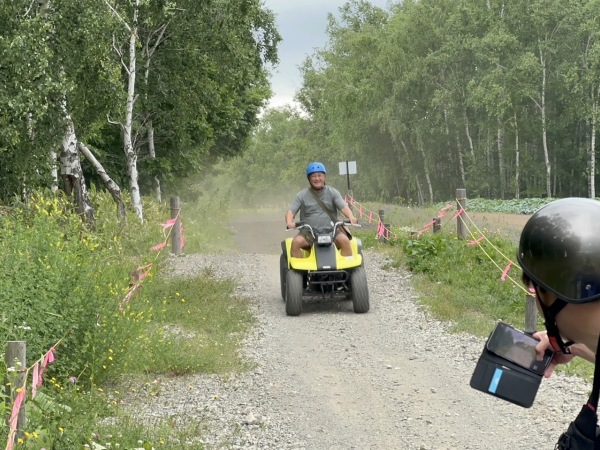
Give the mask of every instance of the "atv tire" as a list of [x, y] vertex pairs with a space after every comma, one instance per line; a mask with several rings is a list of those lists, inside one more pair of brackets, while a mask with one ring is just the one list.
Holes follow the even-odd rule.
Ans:
[[360, 266], [353, 271], [351, 275], [351, 281], [353, 308], [355, 313], [365, 313], [369, 311], [370, 307], [366, 273], [364, 267]]
[[294, 270], [288, 270], [286, 276], [285, 289], [286, 293], [285, 298], [285, 302], [286, 314], [289, 316], [299, 316], [302, 311], [303, 278], [301, 273]]
[[288, 264], [286, 256], [282, 253], [280, 257], [280, 274], [281, 294], [282, 298], [285, 303], [286, 293], [286, 277], [288, 270]]

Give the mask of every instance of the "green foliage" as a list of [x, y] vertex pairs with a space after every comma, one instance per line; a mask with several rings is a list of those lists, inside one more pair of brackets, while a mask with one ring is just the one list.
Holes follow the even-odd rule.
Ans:
[[448, 238], [440, 234], [427, 234], [419, 238], [410, 238], [403, 241], [402, 248], [406, 257], [407, 266], [411, 270], [418, 273], [430, 273], [439, 263], [438, 256], [444, 255], [448, 245]]
[[[168, 419], [150, 430], [119, 407], [123, 382], [132, 381], [146, 384], [148, 376], [182, 374], [201, 371], [224, 375], [246, 369], [248, 363], [239, 358], [240, 341], [254, 322], [246, 303], [232, 295], [232, 280], [214, 281], [209, 272], [202, 272], [191, 278], [171, 279], [156, 275], [165, 255], [150, 252], [152, 246], [163, 240], [160, 223], [169, 217], [168, 206], [145, 201], [147, 222], [140, 225], [131, 212], [126, 223], [116, 221], [113, 201], [107, 195], [91, 190], [98, 213], [96, 228], [92, 231], [85, 228], [67, 200], [59, 196], [35, 194], [24, 204], [0, 210], [0, 278], [6, 288], [0, 296], [1, 323], [0, 335], [3, 340], [27, 340], [28, 370], [27, 423], [17, 449], [49, 449], [82, 448], [85, 444], [118, 445], [122, 448], [181, 448], [182, 439], [190, 443], [188, 448], [201, 448], [197, 440], [204, 432], [202, 422], [175, 431]], [[214, 195], [200, 195], [191, 203], [182, 203], [185, 232], [190, 245], [197, 249], [223, 250], [231, 236], [224, 224], [229, 212], [227, 199]], [[54, 363], [49, 364], [35, 400], [31, 398], [31, 365], [61, 338]], [[127, 302], [126, 295], [133, 283], [131, 269], [151, 263], [155, 265]], [[1, 401], [0, 416], [5, 424], [12, 405]], [[8, 427], [0, 427], [0, 440], [7, 438]], [[6, 377], [8, 371], [0, 361], [0, 376]], [[212, 212], [218, 205], [219, 215]], [[219, 216], [222, 221], [210, 223]]]
[[240, 371], [244, 366], [238, 357], [240, 339], [253, 321], [247, 307], [242, 300], [233, 296], [233, 281], [214, 281], [209, 270], [188, 278], [162, 279], [160, 283], [153, 283], [146, 295], [151, 308], [161, 312], [153, 326], [146, 330], [131, 346], [127, 353], [132, 356], [128, 362], [128, 370], [132, 373], [145, 374], [170, 373], [179, 375], [193, 373], [214, 373], [223, 374]]
[[[118, 326], [111, 319], [117, 310], [118, 296], [123, 294], [120, 286], [126, 279], [123, 264], [112, 256], [106, 245], [82, 227], [80, 219], [69, 211], [69, 204], [57, 197], [34, 196], [28, 205], [14, 210], [8, 215], [0, 217], [0, 278], [4, 287], [0, 296], [3, 326], [0, 331], [3, 340], [27, 340], [29, 364], [39, 358], [62, 337], [61, 345], [57, 349], [59, 356], [52, 368], [56, 376], [68, 377], [86, 370], [84, 363], [98, 336], [98, 323], [105, 321], [107, 326]], [[97, 267], [104, 267], [100, 273]]]
[[555, 199], [551, 198], [532, 198], [522, 199], [500, 200], [495, 200], [480, 198], [469, 198], [467, 202], [467, 208], [469, 211], [482, 212], [504, 213], [513, 214], [522, 214], [531, 215], [540, 208]]
[[520, 270], [518, 266], [512, 268], [506, 281], [500, 281], [501, 273], [517, 252], [514, 244], [502, 238], [490, 235], [479, 245], [470, 245], [450, 234], [442, 232], [434, 234], [428, 233], [416, 238], [409, 237], [400, 240], [401, 244], [393, 255], [397, 264], [403, 264], [417, 275], [416, 282], [423, 295], [423, 300], [437, 318], [453, 322], [455, 330], [486, 334], [489, 330], [489, 325], [500, 318], [516, 325], [523, 324], [525, 313], [525, 292], [520, 283]]
[[[452, 196], [457, 188], [466, 188], [470, 197], [498, 198], [593, 196], [589, 161], [598, 150], [591, 148], [594, 118], [598, 119], [593, 85], [600, 72], [599, 45], [600, 24], [597, 19], [598, 0], [574, 1], [495, 2], [434, 0], [397, 2], [384, 11], [360, 0], [349, 1], [341, 7], [337, 16], [330, 15], [327, 44], [308, 58], [301, 67], [303, 83], [296, 96], [303, 109], [304, 141], [333, 161], [357, 160], [359, 173], [352, 177], [354, 195], [362, 200], [393, 202], [402, 197], [410, 205], [432, 204]], [[269, 162], [270, 142], [277, 137], [277, 146], [286, 149], [291, 166], [305, 153], [304, 145], [295, 146], [297, 136], [284, 133], [290, 124], [271, 123], [268, 111], [263, 120], [271, 125], [264, 134], [255, 136], [253, 151], [264, 152], [257, 160]], [[262, 168], [267, 173], [280, 166], [278, 158]], [[535, 204], [522, 211], [530, 214]], [[339, 185], [338, 180], [331, 178], [332, 185]]]

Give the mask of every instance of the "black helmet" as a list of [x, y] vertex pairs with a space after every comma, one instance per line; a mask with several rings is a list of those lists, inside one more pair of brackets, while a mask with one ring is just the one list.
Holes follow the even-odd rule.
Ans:
[[521, 234], [517, 258], [525, 274], [534, 282], [543, 288], [555, 294], [567, 303], [586, 303], [600, 299], [600, 201], [584, 198], [566, 198], [551, 202], [537, 211], [527, 222]]

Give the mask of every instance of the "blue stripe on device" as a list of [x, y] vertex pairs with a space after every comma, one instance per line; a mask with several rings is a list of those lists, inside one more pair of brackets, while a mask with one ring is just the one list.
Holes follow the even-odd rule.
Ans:
[[489, 393], [495, 394], [499, 383], [503, 373], [503, 370], [499, 368], [496, 368], [488, 389]]

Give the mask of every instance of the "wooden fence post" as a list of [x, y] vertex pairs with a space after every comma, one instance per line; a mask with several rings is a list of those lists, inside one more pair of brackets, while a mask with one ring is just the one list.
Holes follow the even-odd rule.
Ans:
[[174, 196], [170, 198], [170, 207], [171, 219], [177, 218], [171, 230], [172, 248], [172, 253], [176, 255], [180, 255], [182, 250], [181, 245], [181, 233], [180, 200], [178, 196]]
[[525, 323], [524, 331], [530, 333], [537, 331], [537, 312], [536, 297], [527, 293], [526, 298]]
[[[21, 388], [24, 384], [26, 375], [26, 341], [8, 341], [5, 353], [5, 364], [7, 369], [14, 369], [15, 378], [10, 380], [5, 380], [5, 388], [7, 408], [11, 408], [17, 394], [17, 389]], [[17, 431], [14, 437], [15, 441], [22, 436], [22, 430], [25, 424], [26, 419], [25, 412], [25, 400], [20, 407], [17, 418]]]
[[467, 206], [466, 189], [456, 189], [457, 209], [458, 211], [462, 211], [457, 217], [457, 235], [459, 239], [465, 239], [467, 232], [466, 225], [464, 221], [464, 217], [466, 216], [465, 211]]

